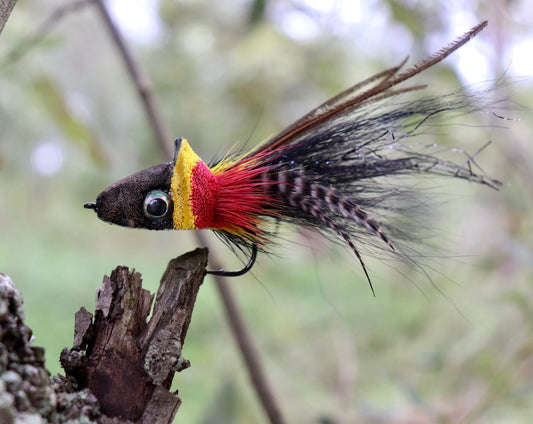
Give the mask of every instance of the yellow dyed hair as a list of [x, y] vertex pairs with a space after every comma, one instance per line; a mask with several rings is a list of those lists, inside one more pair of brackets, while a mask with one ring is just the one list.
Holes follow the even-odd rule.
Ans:
[[192, 149], [186, 139], [182, 139], [179, 152], [176, 158], [175, 164], [171, 181], [171, 195], [174, 207], [173, 216], [173, 224], [175, 229], [196, 229], [191, 197], [192, 191], [192, 185], [191, 178], [193, 169], [200, 159]]

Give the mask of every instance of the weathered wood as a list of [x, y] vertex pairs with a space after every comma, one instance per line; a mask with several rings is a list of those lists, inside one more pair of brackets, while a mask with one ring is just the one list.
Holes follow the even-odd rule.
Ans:
[[180, 356], [198, 291], [203, 279], [207, 262], [207, 249], [198, 249], [170, 261], [161, 281], [151, 318], [147, 320], [152, 302], [153, 296], [141, 286], [141, 275], [124, 267], [117, 267], [109, 277], [105, 277], [101, 287], [98, 291], [94, 317], [83, 308], [76, 314], [74, 343], [72, 349], [65, 349], [61, 355], [61, 363], [67, 375], [74, 378], [80, 388], [89, 388], [99, 401], [101, 412], [108, 417], [115, 417], [125, 421], [151, 423], [171, 422], [181, 402], [176, 393], [171, 393], [170, 388], [174, 373], [189, 366], [189, 362]]
[[207, 260], [207, 249], [198, 249], [170, 261], [159, 286], [151, 318], [147, 320], [154, 296], [142, 288], [140, 274], [123, 267], [117, 267], [104, 281], [98, 291], [94, 316], [83, 307], [76, 313], [73, 348], [62, 351], [61, 362], [67, 376], [56, 376], [51, 379], [44, 365], [44, 349], [30, 345], [31, 329], [24, 324], [22, 298], [9, 277], [0, 273], [0, 423], [7, 424], [22, 422], [46, 422], [55, 423], [78, 422], [107, 424], [142, 423], [171, 423], [181, 402], [176, 393], [170, 391], [173, 375], [191, 365], [180, 355], [191, 318], [197, 294], [204, 277]]

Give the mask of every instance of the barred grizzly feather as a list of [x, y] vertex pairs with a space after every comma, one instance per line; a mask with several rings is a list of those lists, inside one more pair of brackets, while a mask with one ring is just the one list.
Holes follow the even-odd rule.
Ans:
[[390, 235], [402, 233], [391, 224], [380, 222], [374, 217], [387, 215], [396, 200], [401, 205], [404, 191], [390, 181], [390, 177], [397, 179], [414, 174], [435, 175], [462, 179], [496, 188], [500, 186], [500, 182], [485, 176], [477, 167], [474, 156], [468, 157], [464, 163], [455, 163], [441, 158], [419, 143], [412, 147], [410, 139], [422, 134], [423, 129], [429, 127], [443, 114], [464, 114], [484, 109], [490, 106], [483, 93], [475, 95], [459, 92], [439, 97], [429, 97], [411, 101], [399, 100], [401, 94], [425, 88], [419, 85], [401, 88], [395, 86], [438, 62], [460, 47], [484, 28], [487, 23], [483, 22], [451, 44], [421, 63], [401, 73], [401, 65], [385, 71], [349, 89], [315, 109], [272, 139], [245, 156], [233, 159], [228, 157], [213, 166], [227, 169], [251, 161], [259, 162], [264, 171], [255, 177], [255, 185], [260, 180], [260, 189], [271, 199], [257, 207], [263, 212], [254, 218], [254, 228], [239, 235], [222, 230], [218, 233], [229, 242], [246, 248], [258, 243], [262, 246], [268, 238], [265, 228], [269, 218], [333, 232], [342, 238], [350, 247], [359, 260], [370, 283], [361, 254], [354, 241], [367, 240], [369, 235], [374, 236], [393, 252], [396, 246]]
[[402, 72], [404, 63], [384, 71], [348, 89], [310, 112], [276, 136], [247, 154], [228, 155], [222, 160], [207, 166], [194, 152], [184, 138], [176, 139], [176, 153], [173, 161], [140, 171], [113, 184], [98, 195], [96, 201], [85, 204], [86, 208], [93, 209], [102, 220], [124, 226], [157, 230], [168, 229], [211, 229], [232, 245], [242, 250], [251, 249], [251, 261], [240, 271], [207, 271], [213, 274], [232, 276], [241, 275], [249, 270], [255, 261], [257, 250], [266, 250], [276, 237], [269, 229], [272, 222], [285, 222], [310, 228], [335, 237], [349, 246], [358, 259], [371, 286], [371, 281], [363, 259], [374, 247], [406, 260], [411, 258], [401, 247], [410, 236], [404, 224], [411, 222], [419, 224], [412, 212], [416, 207], [407, 178], [414, 175], [450, 177], [498, 188], [501, 182], [485, 176], [474, 160], [479, 152], [457, 162], [444, 159], [442, 152], [415, 141], [434, 125], [441, 116], [460, 115], [486, 109], [495, 103], [486, 92], [471, 94], [460, 92], [438, 97], [428, 97], [406, 102], [400, 96], [423, 89], [423, 85], [400, 86], [398, 85], [439, 62], [480, 32], [488, 23], [482, 22], [457, 40], [417, 65]]

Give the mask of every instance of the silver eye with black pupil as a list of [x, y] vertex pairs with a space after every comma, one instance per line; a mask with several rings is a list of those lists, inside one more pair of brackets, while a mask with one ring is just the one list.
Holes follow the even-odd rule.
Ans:
[[157, 220], [165, 218], [169, 215], [171, 207], [171, 201], [170, 197], [166, 192], [159, 190], [153, 190], [147, 194], [144, 201], [143, 210], [144, 215], [148, 218], [152, 220]]

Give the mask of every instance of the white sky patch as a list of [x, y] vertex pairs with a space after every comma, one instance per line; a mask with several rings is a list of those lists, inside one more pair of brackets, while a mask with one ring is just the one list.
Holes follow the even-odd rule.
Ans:
[[320, 29], [316, 21], [311, 18], [308, 14], [300, 11], [293, 10], [286, 12], [280, 16], [280, 22], [283, 32], [288, 36], [294, 39], [303, 41], [310, 40], [320, 35]]
[[30, 159], [33, 170], [42, 175], [47, 176], [53, 175], [60, 171], [64, 163], [64, 155], [62, 147], [56, 142], [48, 141], [40, 144], [32, 151]]
[[[334, 13], [343, 22], [352, 23], [360, 21], [363, 13], [362, 5], [360, 0], [336, 0], [332, 2], [321, 0], [303, 0], [303, 4], [312, 9], [325, 14]], [[372, 2], [367, 2], [366, 7], [369, 7]]]
[[509, 74], [518, 76], [519, 77], [529, 77], [533, 76], [533, 37], [524, 38], [524, 39], [511, 47], [510, 52], [510, 58], [507, 58], [508, 63], [503, 63], [503, 67], [510, 66], [510, 70]]
[[111, 0], [107, 2], [110, 14], [115, 22], [116, 22], [127, 37], [137, 42], [149, 44], [157, 39], [161, 30], [159, 21], [158, 10], [158, 2], [153, 0]]
[[[459, 77], [466, 86], [470, 86], [480, 82], [492, 79], [494, 76], [491, 71], [491, 51], [490, 46], [483, 42], [483, 32], [488, 29], [484, 29], [480, 35], [471, 40], [452, 55], [449, 59], [458, 72]], [[480, 22], [479, 18], [464, 3], [462, 6], [457, 2], [453, 2], [449, 7], [450, 15], [448, 30], [446, 35], [449, 43], [453, 41]]]
[[[285, 34], [294, 39], [304, 41], [311, 40], [320, 37], [322, 31], [321, 26], [327, 26], [331, 32], [338, 34], [343, 34], [352, 24], [362, 22], [364, 10], [360, 0], [337, 0], [333, 1], [313, 0], [300, 0], [291, 6], [286, 4], [280, 10], [278, 17], [281, 28]], [[368, 2], [365, 6], [369, 7]]]
[[491, 72], [491, 68], [489, 62], [489, 58], [483, 54], [484, 49], [479, 49], [474, 46], [471, 46], [467, 44], [454, 53], [456, 56], [455, 66], [463, 83], [467, 86], [471, 86], [477, 83], [489, 80], [494, 77]]

